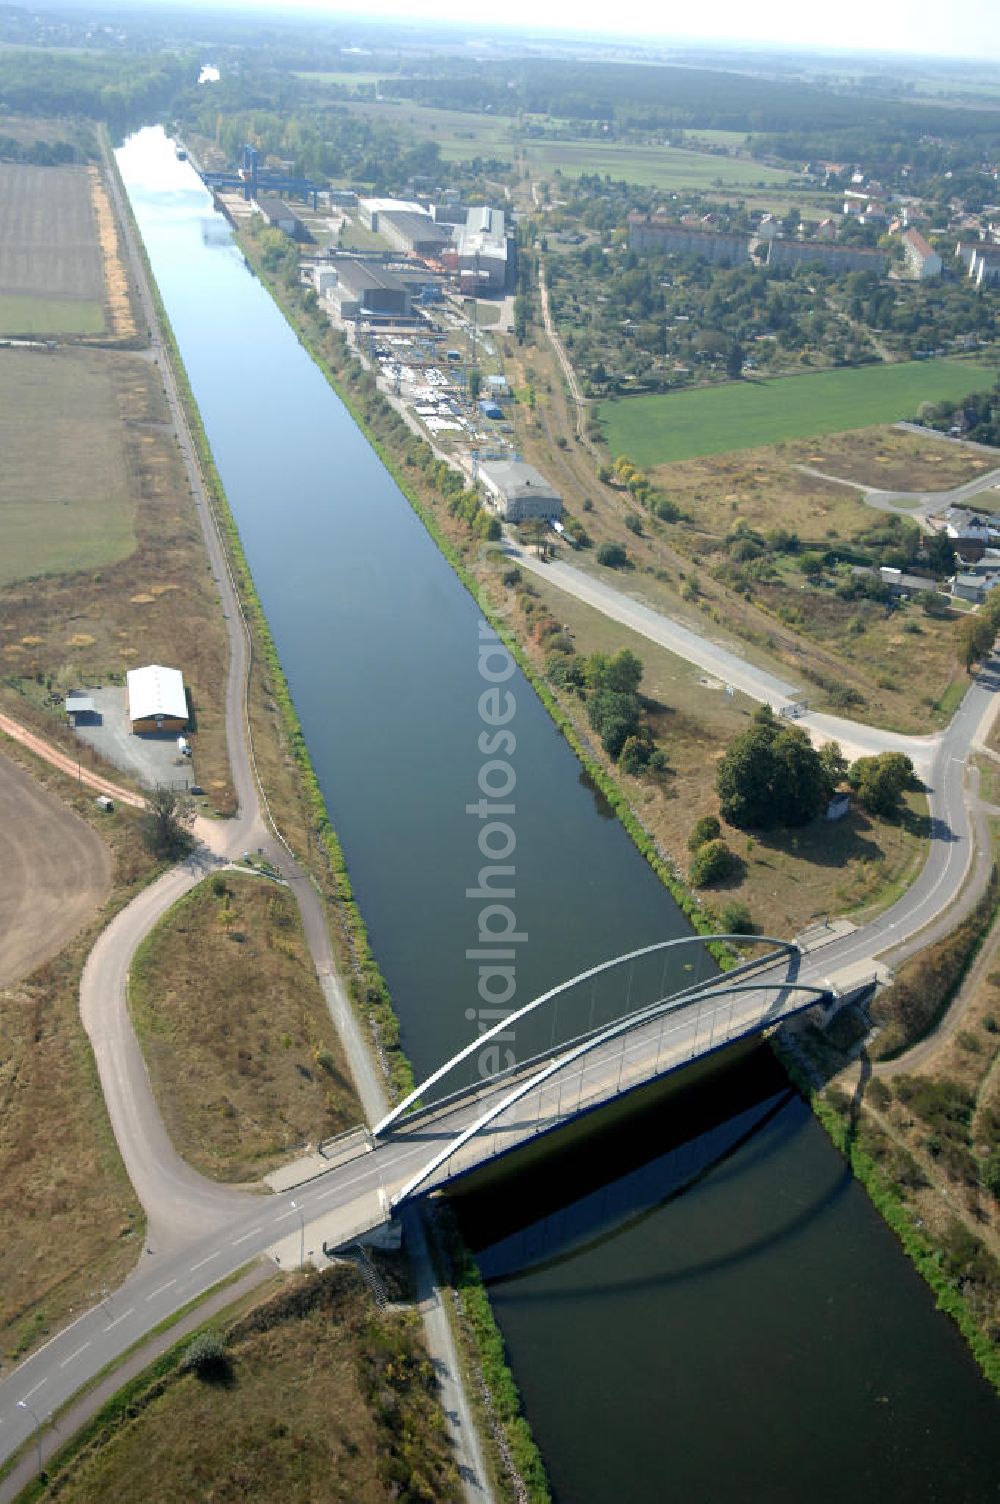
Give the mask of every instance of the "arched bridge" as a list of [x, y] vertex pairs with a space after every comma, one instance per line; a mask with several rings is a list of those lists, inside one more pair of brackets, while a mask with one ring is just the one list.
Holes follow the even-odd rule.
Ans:
[[[382, 1165], [383, 1210], [395, 1212], [414, 1197], [424, 1195], [640, 1087], [818, 1004], [830, 1004], [836, 994], [829, 984], [799, 980], [801, 952], [797, 943], [760, 936], [687, 936], [630, 952], [586, 971], [499, 1019], [424, 1081], [373, 1129], [373, 1148]], [[447, 1081], [482, 1057], [493, 1041], [514, 1039], [528, 1022], [555, 1015], [561, 1008], [564, 1037], [499, 1073], [449, 1091]], [[662, 965], [663, 976], [678, 958], [714, 943], [769, 946], [764, 954], [733, 969], [670, 991], [648, 984], [653, 971]], [[616, 1016], [594, 1023], [592, 1001], [598, 980], [618, 996], [621, 1005]], [[645, 972], [646, 990], [633, 991], [638, 968]]]

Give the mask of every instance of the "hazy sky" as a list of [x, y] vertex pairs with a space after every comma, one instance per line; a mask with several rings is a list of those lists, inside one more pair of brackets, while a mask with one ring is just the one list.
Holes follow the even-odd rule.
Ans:
[[[637, 0], [623, 8], [598, 0], [503, 0], [502, 6], [483, 8], [494, 27], [502, 17], [507, 24], [551, 30], [582, 30], [717, 41], [734, 40], [826, 47], [838, 51], [875, 50], [969, 57], [977, 60], [1000, 59], [1000, 0], [907, 0], [771, 0], [763, 5], [750, 0], [717, 0], [698, 6], [673, 0]], [[371, 0], [339, 5], [328, 0], [298, 0], [284, 5], [273, 0], [220, 0], [226, 9], [318, 12], [339, 15], [398, 16], [413, 21], [457, 21], [475, 27], [476, 6], [468, 0]]]

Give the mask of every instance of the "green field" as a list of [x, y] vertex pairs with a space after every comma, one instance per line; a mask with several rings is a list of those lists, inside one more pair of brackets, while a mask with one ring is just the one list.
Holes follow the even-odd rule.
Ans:
[[370, 72], [294, 70], [294, 76], [304, 81], [325, 85], [334, 85], [348, 88], [369, 87], [397, 75], [389, 73]]
[[76, 335], [99, 334], [105, 329], [103, 306], [97, 301], [23, 296], [11, 296], [0, 294], [0, 335]]
[[0, 348], [0, 449], [4, 460], [0, 475], [0, 585], [35, 576], [99, 567], [127, 556], [135, 549], [134, 514], [118, 393], [107, 362], [96, 353], [68, 350], [53, 354]]
[[465, 160], [475, 156], [500, 157], [511, 164], [517, 152], [513, 137], [514, 121], [483, 114], [437, 109], [400, 102], [345, 101], [345, 105], [351, 112], [388, 125], [407, 136], [430, 140], [438, 145], [442, 159], [450, 161]]
[[897, 421], [914, 414], [922, 401], [954, 400], [992, 385], [996, 375], [992, 368], [945, 358], [931, 361], [861, 367], [763, 381], [744, 381], [672, 394], [635, 397], [601, 404], [598, 415], [612, 455], [626, 454], [638, 465], [645, 468], [665, 463]]
[[743, 189], [755, 185], [783, 185], [793, 180], [793, 175], [752, 161], [675, 148], [592, 141], [565, 142], [533, 139], [526, 143], [525, 150], [534, 174], [540, 176], [560, 171], [565, 176], [596, 174], [644, 186], [690, 190], [710, 188], [718, 179], [721, 184]]

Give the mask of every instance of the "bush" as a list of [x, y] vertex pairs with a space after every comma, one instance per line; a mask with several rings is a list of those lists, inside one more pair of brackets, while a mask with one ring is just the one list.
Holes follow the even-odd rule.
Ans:
[[651, 751], [650, 743], [640, 736], [631, 734], [624, 743], [620, 756], [619, 764], [624, 772], [636, 776], [642, 772], [648, 764]]
[[724, 933], [740, 935], [750, 935], [755, 933], [756, 927], [751, 914], [747, 906], [740, 901], [731, 901], [723, 905], [720, 915], [720, 922]]
[[637, 536], [642, 536], [642, 523], [638, 515], [630, 513], [625, 517], [625, 527], [632, 533]]
[[208, 1328], [198, 1334], [189, 1345], [182, 1361], [182, 1367], [186, 1370], [195, 1372], [199, 1378], [211, 1381], [226, 1377], [230, 1370], [224, 1337], [216, 1329]]
[[723, 839], [715, 839], [705, 843], [694, 853], [689, 868], [689, 880], [694, 887], [701, 888], [724, 879], [732, 874], [736, 866], [736, 857]]
[[717, 840], [721, 835], [721, 827], [718, 818], [712, 814], [700, 817], [695, 823], [688, 838], [688, 848], [692, 853], [708, 841]]
[[597, 551], [597, 561], [606, 567], [619, 569], [627, 567], [629, 562], [627, 550], [624, 546], [614, 543], [603, 543]]

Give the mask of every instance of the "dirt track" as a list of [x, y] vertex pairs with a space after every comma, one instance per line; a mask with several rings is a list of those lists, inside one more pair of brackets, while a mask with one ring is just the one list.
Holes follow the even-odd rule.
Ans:
[[0, 752], [0, 969], [0, 988], [6, 987], [58, 952], [85, 922], [110, 890], [110, 854], [96, 832], [71, 810], [40, 787], [29, 775]]

